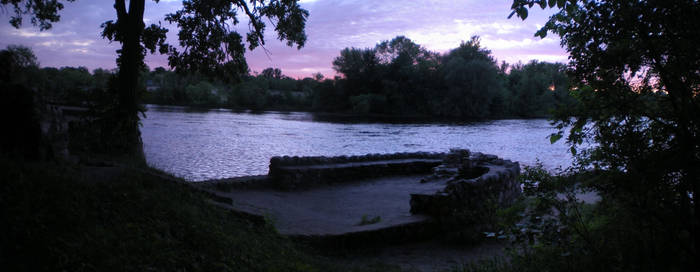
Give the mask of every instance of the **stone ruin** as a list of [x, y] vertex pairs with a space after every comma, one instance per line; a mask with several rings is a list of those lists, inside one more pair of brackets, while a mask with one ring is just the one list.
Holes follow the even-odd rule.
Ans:
[[372, 154], [361, 156], [316, 157], [273, 157], [270, 161], [268, 181], [275, 188], [287, 190], [296, 190], [316, 186], [355, 181], [363, 179], [395, 175], [430, 174], [420, 182], [447, 181], [444, 190], [429, 195], [421, 194], [411, 195], [411, 213], [441, 214], [435, 210], [455, 206], [449, 203], [475, 202], [475, 208], [488, 199], [501, 207], [509, 205], [520, 195], [521, 190], [517, 179], [520, 172], [519, 163], [499, 158], [494, 155], [472, 152], [466, 149], [453, 149], [446, 153], [432, 153], [426, 152], [383, 154]]
[[[238, 212], [245, 213], [262, 218], [270, 215], [277, 216], [275, 225], [281, 233], [293, 237], [321, 241], [325, 244], [382, 243], [400, 242], [441, 233], [457, 232], [462, 241], [475, 241], [474, 237], [483, 236], [486, 224], [499, 208], [507, 207], [519, 197], [521, 192], [518, 180], [520, 168], [519, 163], [464, 149], [454, 149], [447, 153], [401, 153], [377, 155], [326, 157], [272, 157], [268, 175], [245, 177], [197, 183], [198, 187], [209, 193], [220, 205]], [[399, 202], [390, 205], [400, 208], [391, 210], [401, 214], [384, 213], [378, 224], [358, 226], [355, 221], [361, 216], [354, 205], [360, 205], [359, 211], [379, 212], [388, 204], [385, 199], [394, 199]], [[338, 194], [338, 190], [351, 192], [362, 186], [368, 187], [367, 195], [350, 194], [342, 205], [328, 197], [328, 193]], [[318, 215], [318, 207], [338, 206], [342, 209]], [[317, 198], [327, 202], [310, 204]], [[299, 227], [302, 219], [305, 227]], [[385, 184], [376, 187], [370, 184]]]
[[429, 195], [421, 194], [411, 194], [411, 212], [433, 215], [445, 214], [444, 210], [448, 210], [456, 208], [472, 208], [477, 209], [488, 202], [499, 207], [505, 207], [513, 203], [520, 195], [521, 191], [518, 179], [520, 169], [519, 163], [501, 159], [494, 155], [490, 155], [477, 152], [473, 153], [465, 149], [456, 149], [447, 154], [443, 159], [443, 163], [433, 168], [430, 176], [425, 178], [420, 182], [428, 182], [447, 179], [445, 188], [441, 191]]

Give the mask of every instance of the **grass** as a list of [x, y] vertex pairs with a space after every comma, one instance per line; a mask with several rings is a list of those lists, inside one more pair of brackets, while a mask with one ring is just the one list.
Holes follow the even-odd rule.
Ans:
[[502, 257], [495, 257], [490, 259], [484, 259], [471, 263], [463, 264], [452, 269], [452, 271], [457, 272], [503, 272], [518, 271], [518, 269], [514, 267], [506, 260]]
[[47, 163], [22, 164], [0, 159], [0, 266], [6, 271], [237, 271], [314, 271], [337, 270], [322, 263], [285, 238], [277, 234], [269, 225], [250, 222], [231, 213], [208, 204], [202, 195], [187, 186], [135, 171], [121, 171], [108, 175], [86, 175], [83, 167]]

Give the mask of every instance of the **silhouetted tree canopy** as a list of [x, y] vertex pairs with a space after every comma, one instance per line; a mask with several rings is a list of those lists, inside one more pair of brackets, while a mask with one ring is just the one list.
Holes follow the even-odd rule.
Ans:
[[263, 70], [260, 75], [264, 77], [269, 78], [279, 79], [283, 78], [282, 72], [280, 69], [276, 68], [267, 68]]
[[[338, 83], [333, 95], [323, 95], [318, 97], [346, 96], [348, 102], [338, 105], [362, 113], [425, 115], [465, 119], [498, 118], [506, 116], [520, 116], [525, 117], [546, 116], [555, 105], [565, 100], [568, 95], [568, 87], [563, 69], [552, 69], [545, 75], [539, 75], [535, 73], [507, 75], [507, 64], [497, 65], [489, 50], [481, 46], [479, 37], [475, 36], [458, 47], [444, 54], [429, 51], [404, 36], [399, 36], [391, 40], [381, 42], [373, 48], [360, 49], [356, 48], [344, 48], [333, 62], [333, 68], [344, 76]], [[507, 85], [511, 77], [530, 77], [532, 94], [513, 89], [507, 93], [505, 87], [520, 88], [515, 84]], [[554, 80], [559, 87], [556, 94], [547, 90]], [[557, 94], [560, 99], [553, 98]]]
[[[111, 41], [116, 41], [122, 44], [122, 48], [117, 51], [117, 63], [119, 68], [117, 76], [118, 92], [117, 105], [106, 113], [111, 124], [117, 122], [112, 133], [114, 138], [123, 138], [126, 144], [114, 148], [128, 154], [140, 154], [141, 150], [138, 113], [143, 110], [139, 105], [141, 91], [138, 87], [140, 72], [144, 66], [143, 60], [146, 52], [168, 54], [170, 65], [180, 72], [192, 73], [196, 72], [237, 82], [241, 75], [247, 73], [247, 65], [244, 58], [245, 46], [241, 35], [235, 31], [234, 26], [240, 22], [237, 16], [240, 11], [247, 18], [250, 30], [246, 35], [247, 48], [251, 50], [264, 44], [265, 20], [269, 19], [274, 26], [278, 40], [285, 41], [290, 46], [302, 47], [307, 39], [304, 30], [308, 12], [300, 7], [296, 0], [209, 1], [191, 0], [184, 0], [182, 9], [174, 13], [164, 16], [166, 21], [177, 24], [179, 28], [178, 38], [180, 47], [171, 46], [165, 42], [168, 30], [159, 24], [145, 25], [143, 21], [145, 0], [123, 0], [115, 0], [114, 5], [117, 19], [107, 21], [102, 24], [103, 29], [102, 36]], [[17, 28], [22, 24], [22, 15], [30, 15], [33, 25], [38, 25], [42, 31], [51, 28], [51, 23], [56, 22], [60, 19], [59, 12], [64, 7], [62, 2], [71, 2], [75, 0], [1, 0], [1, 4], [12, 7], [14, 15], [9, 22]]]
[[[592, 257], [603, 269], [618, 270], [683, 270], [689, 267], [697, 268], [700, 245], [700, 203], [696, 200], [700, 192], [700, 98], [700, 49], [696, 41], [700, 34], [700, 2], [691, 0], [664, 1], [660, 0], [630, 1], [556, 0], [514, 0], [511, 13], [527, 19], [529, 9], [534, 7], [553, 8], [557, 11], [535, 35], [543, 37], [550, 33], [558, 35], [570, 56], [569, 74], [573, 80], [574, 95], [581, 103], [558, 112], [556, 121], [561, 131], [550, 138], [555, 141], [563, 136], [565, 128], [569, 131], [567, 140], [582, 169], [591, 169], [602, 172], [590, 186], [602, 195], [605, 203], [598, 212], [603, 217], [625, 215], [625, 220], [614, 220], [598, 226], [596, 236], [587, 237], [596, 241], [587, 244], [575, 259]], [[614, 229], [633, 230], [622, 237]], [[641, 245], [632, 249], [623, 245], [632, 243]], [[581, 145], [589, 142], [596, 143], [592, 145]]]
[[53, 23], [58, 22], [60, 19], [59, 11], [64, 8], [63, 2], [73, 2], [76, 0], [0, 0], [0, 4], [7, 6], [11, 6], [14, 14], [10, 20], [10, 24], [18, 29], [23, 24], [23, 15], [30, 15], [32, 25], [37, 26], [42, 30], [46, 30], [51, 28]]
[[0, 63], [3, 63], [0, 67], [0, 81], [8, 82], [18, 80], [14, 78], [27, 72], [25, 70], [32, 68], [38, 68], [39, 64], [36, 57], [30, 48], [22, 46], [11, 45], [0, 52]]
[[13, 158], [22, 159], [38, 159], [42, 157], [43, 146], [39, 121], [39, 115], [42, 109], [37, 105], [37, 98], [34, 91], [30, 87], [39, 67], [35, 56], [31, 49], [26, 47], [10, 45], [6, 49], [0, 50], [0, 96], [0, 121], [6, 128], [0, 134], [0, 154]]
[[[528, 117], [542, 116], [548, 114], [548, 109], [554, 109], [555, 105], [568, 106], [575, 104], [573, 98], [569, 96], [569, 80], [565, 73], [566, 66], [562, 64], [555, 64], [543, 62], [532, 61], [524, 65], [519, 63], [511, 66], [508, 78], [506, 83], [508, 92], [506, 96], [507, 100], [507, 108], [511, 110], [511, 114], [515, 116]], [[541, 105], [549, 105], [544, 107]]]

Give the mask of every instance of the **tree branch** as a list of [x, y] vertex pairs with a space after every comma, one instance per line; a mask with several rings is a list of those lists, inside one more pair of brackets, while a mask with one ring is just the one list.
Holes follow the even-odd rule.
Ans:
[[261, 45], [265, 45], [265, 42], [263, 38], [263, 34], [257, 24], [257, 19], [255, 15], [250, 10], [245, 1], [246, 0], [237, 0], [237, 5], [242, 8], [251, 21], [251, 23], [253, 26], [255, 32], [258, 37], [259, 42], [260, 41]]

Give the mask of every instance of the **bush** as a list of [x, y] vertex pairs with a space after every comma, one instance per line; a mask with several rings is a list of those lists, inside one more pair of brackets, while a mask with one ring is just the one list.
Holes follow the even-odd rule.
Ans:
[[377, 94], [363, 94], [359, 95], [350, 97], [350, 103], [352, 104], [352, 108], [353, 112], [358, 113], [364, 114], [375, 113], [383, 113], [387, 102], [386, 96]]
[[[685, 271], [692, 265], [693, 258], [689, 251], [690, 245], [689, 233], [670, 231], [676, 229], [673, 211], [651, 210], [647, 211], [648, 217], [641, 218], [619, 199], [603, 195], [596, 203], [585, 203], [579, 199], [581, 194], [592, 190], [592, 185], [599, 184], [601, 180], [619, 178], [616, 174], [608, 171], [566, 172], [552, 175], [540, 166], [526, 167], [521, 177], [525, 198], [518, 204], [501, 212], [501, 226], [505, 228], [506, 235], [513, 243], [509, 262], [511, 271]], [[482, 271], [501, 271], [503, 267], [492, 270], [486, 269]]]

